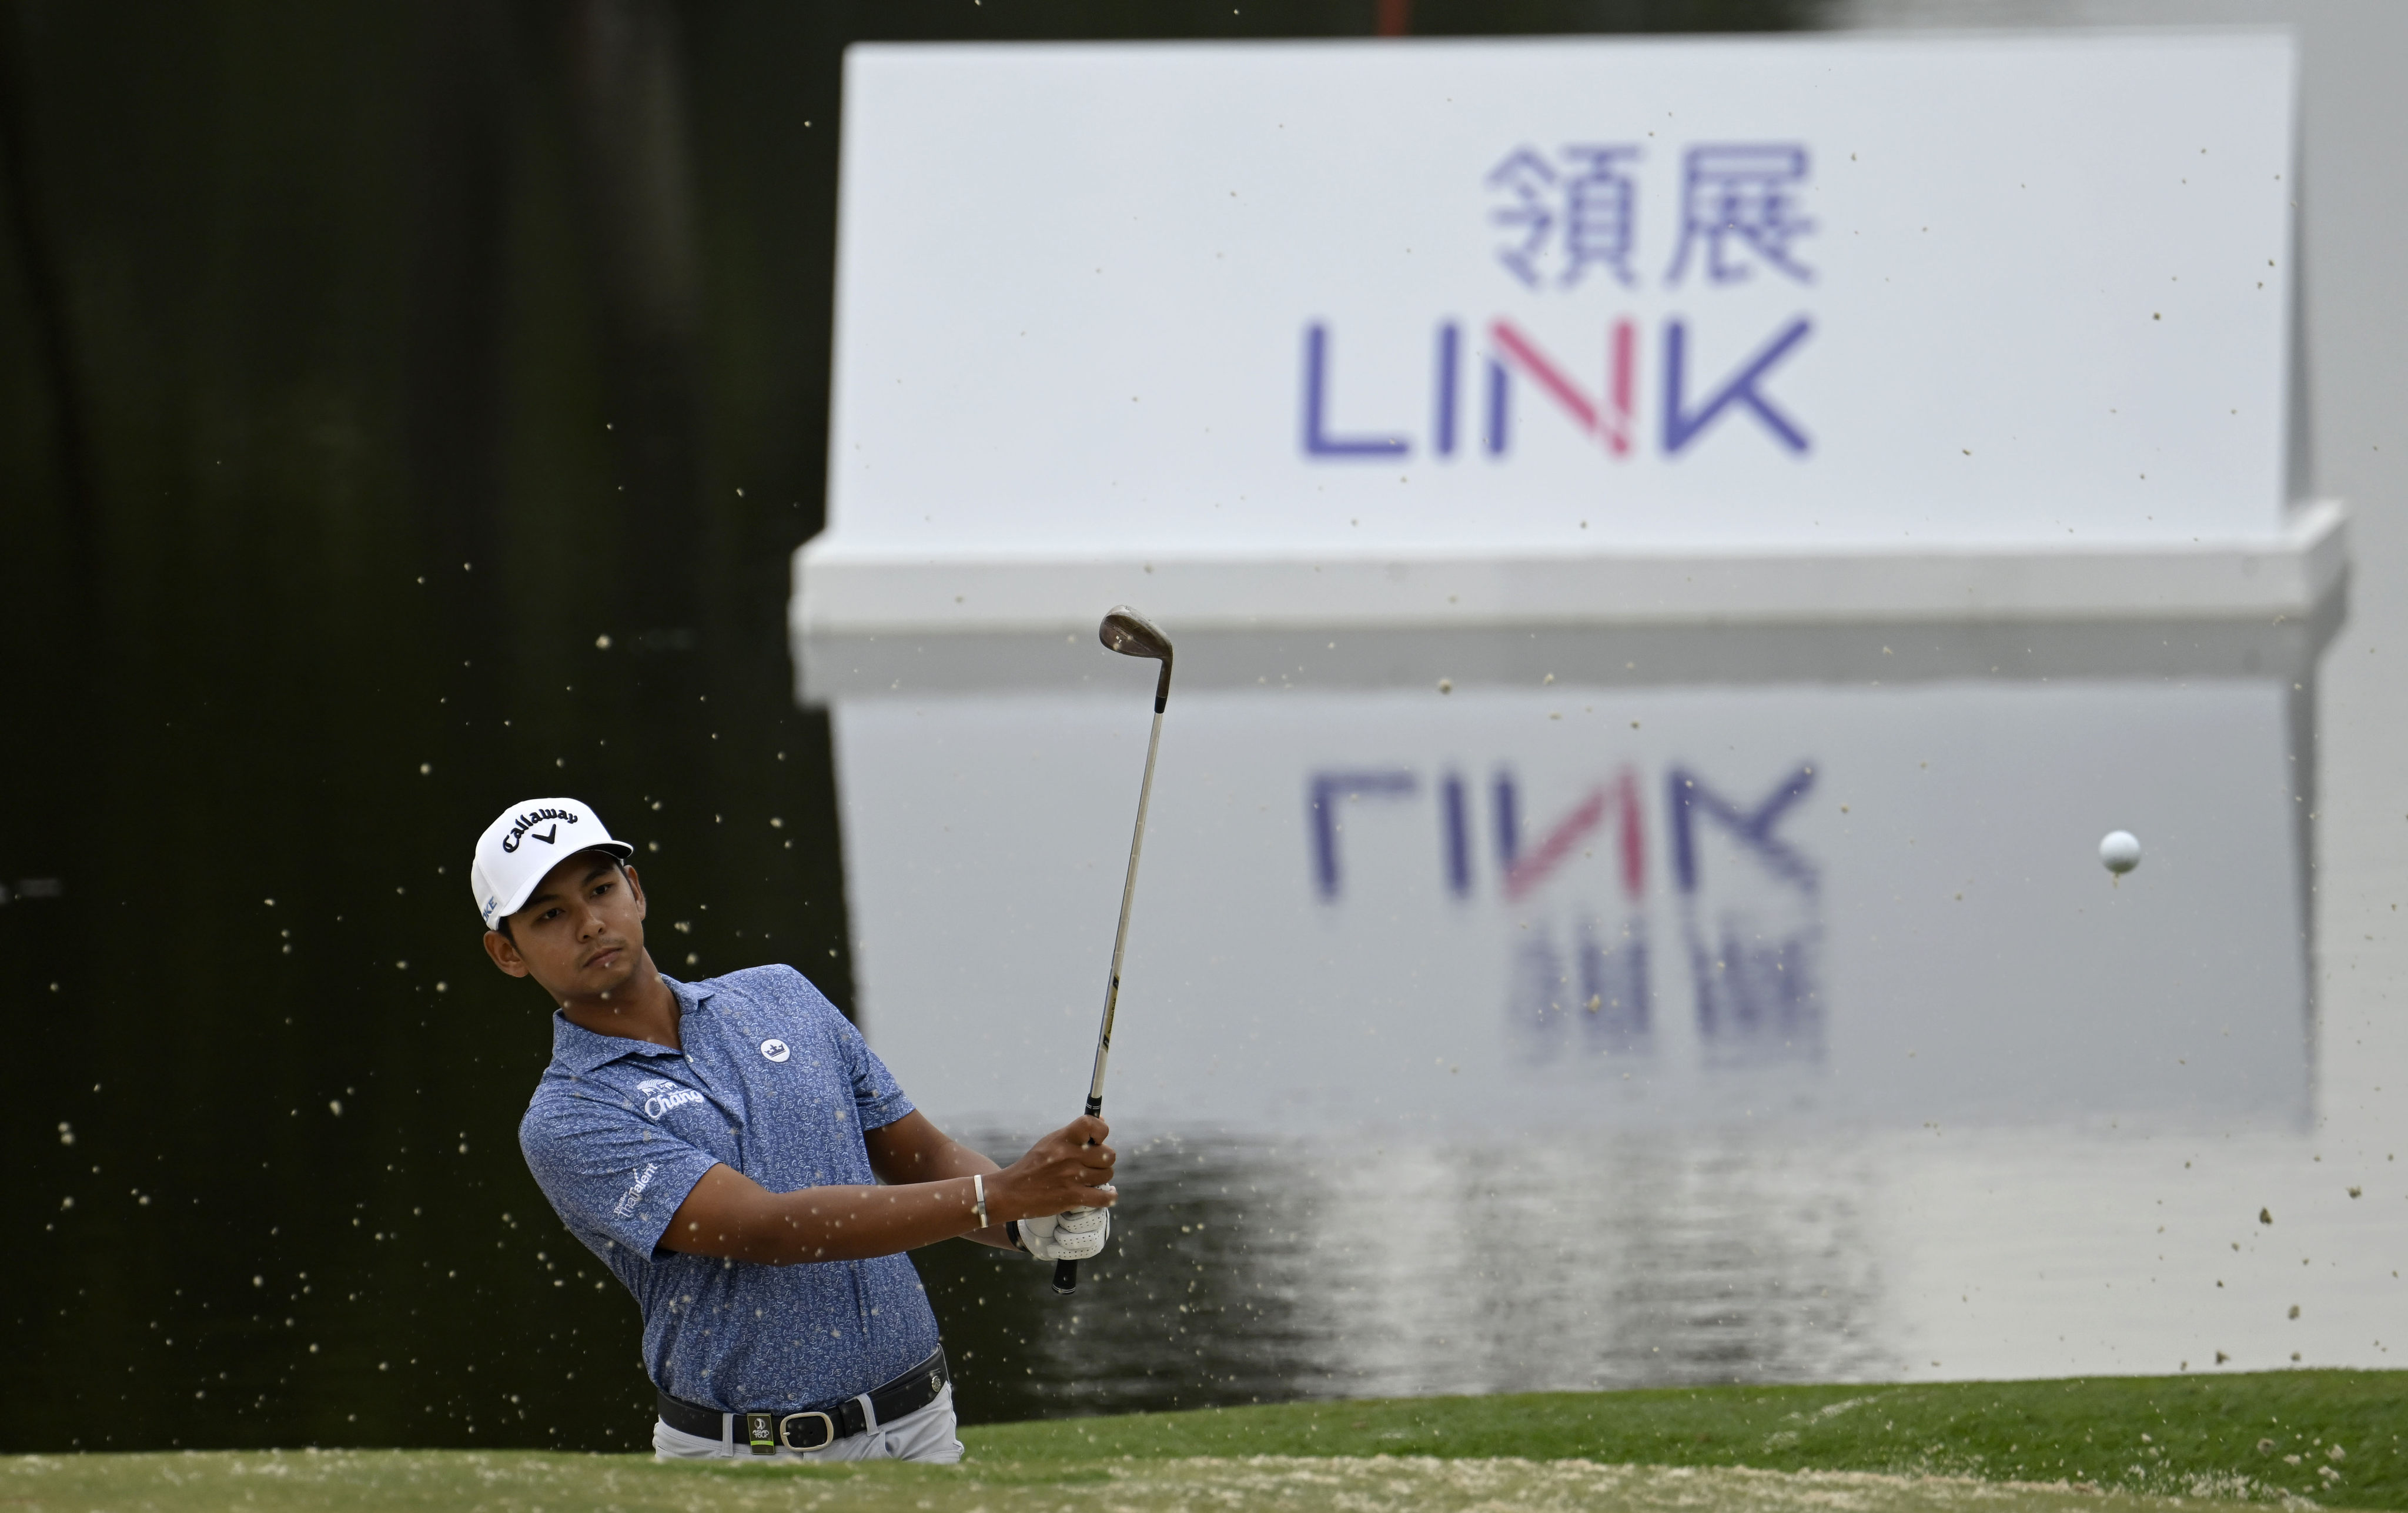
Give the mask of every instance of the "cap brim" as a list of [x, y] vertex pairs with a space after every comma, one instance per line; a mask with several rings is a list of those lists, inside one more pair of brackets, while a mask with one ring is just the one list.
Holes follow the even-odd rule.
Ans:
[[523, 886], [516, 891], [516, 897], [505, 897], [494, 912], [494, 925], [520, 911], [552, 871], [579, 856], [590, 852], [605, 852], [623, 862], [631, 859], [635, 849], [630, 843], [612, 839], [580, 847], [543, 872], [527, 880]]

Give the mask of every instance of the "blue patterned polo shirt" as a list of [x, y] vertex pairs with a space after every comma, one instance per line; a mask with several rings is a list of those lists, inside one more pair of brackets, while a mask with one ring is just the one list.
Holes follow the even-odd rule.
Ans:
[[913, 1106], [852, 1024], [795, 969], [768, 965], [691, 985], [665, 979], [680, 1003], [682, 1050], [593, 1032], [554, 1013], [554, 1053], [521, 1125], [521, 1146], [533, 1174], [566, 1224], [633, 1292], [643, 1318], [643, 1360], [655, 1385], [680, 1398], [729, 1412], [794, 1406], [867, 1392], [919, 1363], [938, 1346], [938, 1327], [918, 1275], [906, 1256], [770, 1266], [671, 1252], [658, 1246], [675, 1210], [711, 1165], [724, 1163], [774, 1191], [874, 1182], [863, 1134], [910, 1114]]

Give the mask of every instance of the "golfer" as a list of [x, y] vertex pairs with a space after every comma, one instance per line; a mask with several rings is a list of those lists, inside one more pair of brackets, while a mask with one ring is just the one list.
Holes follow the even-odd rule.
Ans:
[[949, 1371], [933, 1312], [906, 1250], [961, 1236], [1045, 1261], [1092, 1259], [1108, 1239], [1113, 1155], [1103, 1121], [1086, 1117], [1042, 1139], [1009, 1169], [948, 1137], [912, 1104], [854, 1028], [794, 968], [764, 965], [690, 985], [662, 975], [644, 946], [647, 901], [626, 844], [612, 838], [589, 805], [557, 797], [513, 805], [478, 839], [471, 875], [488, 954], [503, 973], [535, 980], [553, 1001], [553, 1053], [520, 1129], [529, 1169], [566, 1224], [633, 1293], [642, 1316], [644, 1362], [659, 1396], [653, 1448], [661, 1458], [767, 1457], [952, 1462], [960, 1458]]

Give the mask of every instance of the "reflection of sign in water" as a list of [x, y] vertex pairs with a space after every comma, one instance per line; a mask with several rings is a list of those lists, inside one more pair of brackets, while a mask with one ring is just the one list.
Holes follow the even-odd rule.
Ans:
[[[1280, 1130], [1383, 1122], [1706, 1122], [1746, 1117], [1949, 1119], [2204, 1110], [2291, 1121], [2307, 1108], [2302, 872], [2289, 792], [2292, 675], [1724, 687], [1357, 688], [1214, 687], [1211, 648], [1161, 756], [1115, 1045], [1115, 1094], [1123, 1119]], [[1102, 973], [1127, 836], [1111, 795], [1130, 798], [1146, 727], [1123, 701], [1068, 691], [992, 696], [881, 692], [917, 664], [863, 665], [867, 695], [836, 711], [848, 888], [864, 1030], [922, 1101], [1030, 1124], [1083, 1087], [1093, 978]], [[2151, 837], [2152, 864], [2114, 890], [2095, 862], [2097, 836], [2110, 819]]]
[[1559, 868], [1575, 845], [1584, 846], [1610, 820], [1618, 843], [1618, 887], [1576, 904], [1559, 948], [1555, 919], [1542, 912], [1526, 923], [1530, 937], [1515, 948], [1507, 1010], [1509, 1022], [1532, 1059], [1552, 1061], [1569, 1049], [1606, 1056], [1652, 1051], [1655, 986], [1649, 971], [1645, 851], [1637, 774], [1626, 765], [1610, 789], [1598, 785], [1528, 853], [1522, 852], [1516, 784], [1501, 770], [1493, 787], [1504, 896], [1510, 902], [1525, 899]]
[[[1544, 1062], [1573, 1054], [1614, 1056], [1653, 1050], [1657, 986], [1651, 971], [1646, 841], [1638, 771], [1627, 764], [1526, 841], [1520, 785], [1511, 768], [1499, 766], [1489, 790], [1497, 893], [1515, 910], [1506, 1002], [1507, 1026], [1529, 1059]], [[1666, 772], [1664, 812], [1699, 1052], [1709, 1066], [1819, 1060], [1824, 1049], [1819, 876], [1813, 859], [1776, 831], [1783, 817], [1814, 785], [1814, 767], [1804, 762], [1752, 805], [1729, 798], [1687, 764], [1675, 763]], [[1416, 771], [1398, 769], [1314, 771], [1306, 782], [1310, 865], [1316, 892], [1326, 904], [1339, 904], [1344, 892], [1341, 853], [1345, 812], [1363, 803], [1417, 800], [1425, 791]], [[1474, 894], [1470, 785], [1450, 770], [1431, 786], [1438, 807], [1438, 883], [1458, 901]], [[1541, 890], [1575, 853], [1590, 858], [1601, 843], [1612, 846], [1613, 886], [1552, 901]]]
[[[1675, 767], [1668, 781], [1674, 866], [1697, 1001], [1699, 1039], [1710, 1062], [1818, 1059], [1823, 1047], [1823, 1013], [1819, 993], [1821, 921], [1816, 868], [1805, 856], [1772, 832], [1781, 818], [1814, 784], [1814, 768], [1807, 763], [1750, 810], [1734, 804], [1687, 769]], [[1699, 865], [1711, 826], [1737, 843], [1726, 853], [1733, 865], [1713, 870]]]

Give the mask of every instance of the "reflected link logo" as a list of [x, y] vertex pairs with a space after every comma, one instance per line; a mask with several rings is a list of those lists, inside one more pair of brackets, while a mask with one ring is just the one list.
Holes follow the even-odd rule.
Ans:
[[[1605, 1055], [1644, 1052], [1652, 1045], [1655, 1001], [1643, 785], [1637, 768], [1627, 765], [1595, 785], [1526, 845], [1521, 784], [1510, 768], [1498, 766], [1488, 790], [1497, 893], [1514, 921], [1507, 1006], [1509, 1028], [1529, 1060], [1551, 1060], [1577, 1043]], [[1815, 764], [1801, 761], [1754, 803], [1728, 798], [1684, 762], [1667, 768], [1662, 785], [1671, 885], [1691, 982], [1698, 1040], [1710, 1065], [1819, 1060], [1822, 1050], [1820, 868], [1777, 829], [1815, 783]], [[1467, 902], [1474, 896], [1473, 790], [1458, 771], [1441, 771], [1426, 787], [1421, 771], [1400, 767], [1315, 771], [1306, 780], [1312, 885], [1325, 906], [1340, 907], [1345, 892], [1340, 846], [1349, 821], [1413, 806], [1426, 791], [1436, 799], [1438, 879], [1447, 896]], [[1610, 841], [1607, 862], [1617, 886], [1582, 892], [1566, 874], [1574, 857], [1594, 857]], [[1556, 907], [1531, 906], [1553, 882]], [[1710, 829], [1727, 843], [1710, 855], [1705, 839]]]

